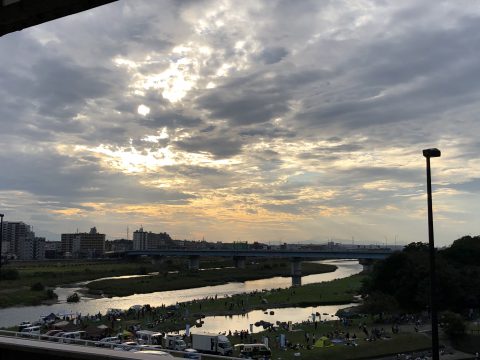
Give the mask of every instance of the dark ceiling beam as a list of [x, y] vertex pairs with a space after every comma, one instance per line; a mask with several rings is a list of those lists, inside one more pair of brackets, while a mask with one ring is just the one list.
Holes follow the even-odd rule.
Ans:
[[118, 0], [0, 0], [1, 5], [0, 10], [0, 36], [56, 19], [77, 13], [110, 3]]

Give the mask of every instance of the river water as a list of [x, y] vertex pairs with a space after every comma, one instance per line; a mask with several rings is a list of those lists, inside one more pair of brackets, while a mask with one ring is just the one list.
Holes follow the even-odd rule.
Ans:
[[[43, 315], [54, 313], [80, 313], [84, 315], [88, 314], [105, 313], [110, 308], [127, 309], [134, 305], [149, 304], [153, 306], [169, 305], [192, 300], [215, 296], [222, 297], [241, 293], [281, 288], [289, 288], [292, 283], [291, 277], [274, 277], [265, 279], [242, 282], [233, 282], [221, 285], [170, 291], [166, 291], [143, 294], [137, 294], [123, 297], [101, 298], [94, 299], [83, 296], [79, 303], [67, 303], [66, 298], [74, 292], [78, 291], [81, 287], [59, 287], [54, 290], [58, 295], [58, 303], [51, 305], [46, 305], [19, 307], [13, 307], [0, 310], [0, 327], [7, 327], [16, 325], [23, 321], [36, 321]], [[260, 311], [252, 311], [247, 316], [221, 317], [209, 317], [202, 327], [202, 331], [211, 331], [218, 332], [223, 331], [248, 329], [249, 324], [263, 319], [270, 322], [281, 321], [302, 321], [308, 319], [308, 313], [312, 313], [312, 308], [307, 308], [300, 310], [288, 310], [295, 308], [275, 309], [276, 316], [266, 316]], [[358, 261], [348, 260], [327, 260], [319, 263], [333, 264], [338, 267], [336, 271], [328, 273], [310, 275], [302, 277], [302, 284], [317, 283], [347, 277], [360, 272], [362, 268]], [[334, 314], [337, 310], [345, 306], [336, 306], [318, 307], [314, 312]]]

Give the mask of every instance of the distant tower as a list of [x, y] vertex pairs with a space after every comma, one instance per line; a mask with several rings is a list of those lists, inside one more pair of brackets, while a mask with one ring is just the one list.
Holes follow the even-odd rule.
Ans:
[[129, 240], [129, 227], [127, 224], [127, 240]]

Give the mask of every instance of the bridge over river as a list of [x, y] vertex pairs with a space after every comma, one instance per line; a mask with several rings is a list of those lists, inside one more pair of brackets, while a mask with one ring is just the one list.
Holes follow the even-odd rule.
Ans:
[[324, 249], [320, 250], [308, 249], [283, 249], [267, 250], [263, 249], [259, 250], [247, 249], [168, 249], [146, 250], [136, 250], [124, 252], [126, 256], [130, 257], [149, 256], [160, 262], [166, 257], [185, 257], [189, 259], [188, 268], [192, 270], [199, 270], [200, 257], [228, 257], [233, 258], [236, 267], [241, 268], [245, 268], [246, 258], [288, 258], [291, 262], [291, 273], [292, 277], [296, 277], [301, 276], [301, 262], [310, 260], [341, 259], [358, 259], [364, 267], [370, 267], [374, 260], [380, 260], [386, 258], [395, 251], [390, 248], [359, 248], [357, 249]]

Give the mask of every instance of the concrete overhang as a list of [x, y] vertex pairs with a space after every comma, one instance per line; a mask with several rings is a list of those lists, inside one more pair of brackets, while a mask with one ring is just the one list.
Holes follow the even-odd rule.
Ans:
[[4, 35], [59, 18], [77, 13], [110, 3], [118, 0], [0, 0], [0, 36]]

